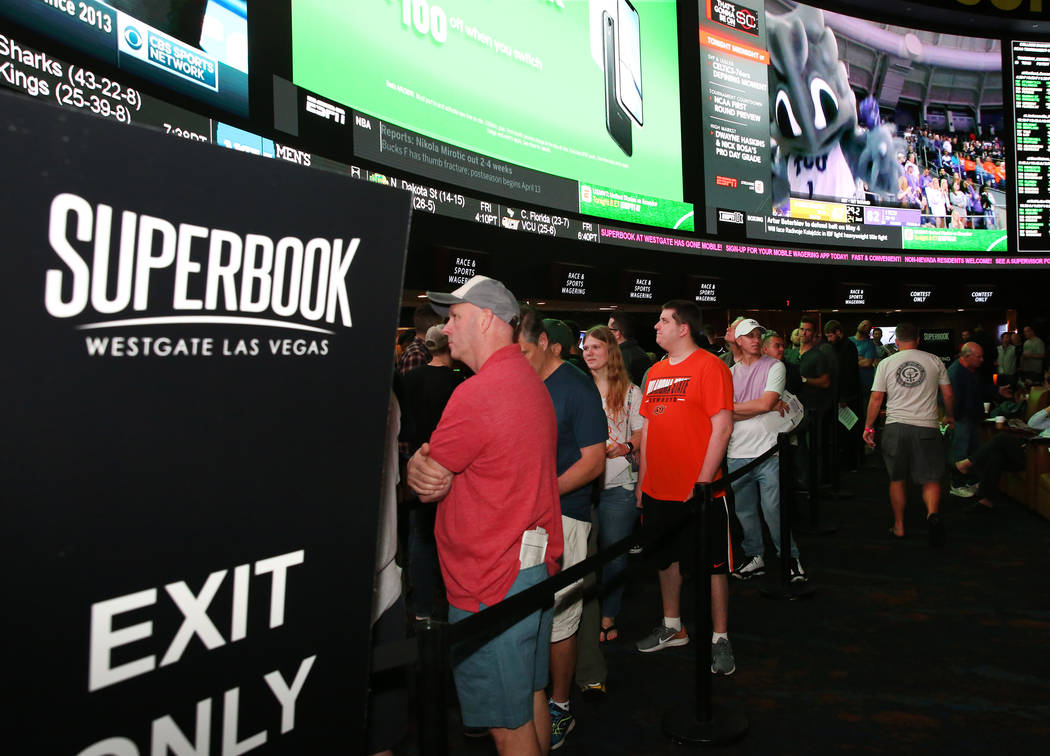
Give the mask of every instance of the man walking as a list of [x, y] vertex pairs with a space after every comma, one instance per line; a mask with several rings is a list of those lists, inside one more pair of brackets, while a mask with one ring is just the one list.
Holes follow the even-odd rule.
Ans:
[[[710, 484], [720, 475], [720, 467], [732, 430], [733, 390], [730, 371], [719, 359], [697, 345], [701, 325], [699, 307], [685, 299], [666, 302], [655, 327], [657, 343], [669, 357], [650, 368], [643, 391], [641, 414], [643, 418], [640, 484], [636, 490], [646, 529], [655, 533], [667, 532], [686, 517], [696, 483]], [[712, 508], [709, 537], [712, 544], [712, 565], [695, 565], [699, 571], [711, 571], [712, 617], [712, 672], [729, 675], [736, 669], [728, 634], [728, 573], [732, 567], [726, 498], [721, 494]], [[635, 646], [646, 653], [687, 644], [690, 638], [682, 624], [680, 606], [682, 578], [680, 563], [692, 550], [688, 528], [682, 528], [654, 544], [653, 556], [657, 564], [664, 616], [662, 624]]]
[[943, 546], [946, 532], [938, 512], [945, 461], [944, 447], [939, 429], [937, 395], [939, 388], [945, 409], [945, 423], [954, 426], [954, 399], [946, 369], [938, 357], [918, 349], [918, 328], [912, 323], [901, 323], [895, 329], [899, 351], [880, 362], [876, 370], [865, 423], [864, 440], [871, 448], [875, 446], [875, 425], [884, 397], [886, 401], [886, 421], [880, 446], [890, 480], [889, 492], [894, 521], [890, 533], [897, 538], [904, 538], [903, 518], [909, 477], [922, 486], [922, 497], [927, 510], [928, 539], [933, 547]]
[[[519, 316], [518, 302], [499, 281], [477, 275], [450, 294], [428, 292], [429, 301], [450, 320], [444, 328], [452, 354], [476, 373], [455, 390], [433, 434], [408, 462], [408, 483], [424, 503], [438, 501], [435, 535], [449, 603], [449, 621], [456, 622], [544, 580], [557, 571], [563, 546], [556, 466], [556, 420], [550, 396], [513, 341], [513, 329]], [[489, 728], [500, 754], [547, 754], [550, 742], [549, 712], [544, 690], [547, 686], [552, 610], [537, 610], [476, 649], [453, 648], [453, 671], [465, 726]]]
[[977, 483], [972, 477], [958, 468], [955, 463], [972, 457], [980, 445], [979, 427], [984, 415], [982, 403], [1013, 394], [1010, 386], [1005, 385], [997, 389], [993, 383], [984, 381], [980, 371], [984, 361], [984, 350], [977, 342], [969, 341], [962, 345], [959, 356], [946, 370], [954, 397], [955, 420], [951, 449], [952, 472], [950, 494], [968, 499], [977, 493]]

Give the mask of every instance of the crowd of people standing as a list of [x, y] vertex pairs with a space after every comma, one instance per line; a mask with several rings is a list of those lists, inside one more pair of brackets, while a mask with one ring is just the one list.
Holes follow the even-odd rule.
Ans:
[[[653, 326], [661, 360], [638, 346], [634, 320], [619, 312], [585, 331], [520, 304], [502, 283], [479, 275], [452, 293], [428, 292], [429, 303], [416, 311], [415, 334], [398, 361], [402, 453], [408, 521], [408, 614], [421, 621], [435, 616], [458, 622], [635, 533], [657, 571], [662, 617], [648, 636], [632, 640], [639, 653], [652, 653], [693, 642], [680, 612], [683, 574], [711, 573], [711, 639], [711, 673], [731, 675], [737, 666], [729, 636], [729, 582], [763, 576], [768, 555], [788, 552], [790, 582], [810, 580], [793, 535], [780, 542], [780, 459], [773, 453], [779, 429], [797, 426], [795, 487], [804, 492], [825, 481], [833, 469], [859, 467], [876, 434], [891, 481], [892, 535], [903, 536], [903, 489], [909, 480], [922, 484], [931, 545], [942, 545], [946, 534], [937, 509], [946, 463], [939, 427], [959, 423], [961, 403], [941, 359], [920, 351], [915, 326], [899, 324], [892, 345], [865, 319], [848, 337], [840, 321], [804, 316], [789, 338], [749, 318], [737, 318], [718, 339], [693, 302], [667, 301]], [[537, 610], [484, 642], [453, 650], [453, 669], [464, 725], [479, 734], [490, 733], [500, 753], [545, 753], [560, 747], [576, 725], [573, 696], [607, 694], [603, 644], [618, 641], [626, 556], [621, 555], [601, 568], [593, 601], [582, 579], [557, 591], [552, 608]], [[712, 490], [711, 565], [694, 565], [688, 518], [699, 484]], [[975, 360], [968, 341], [957, 360], [968, 373]], [[998, 370], [1021, 370], [1021, 362], [997, 355]], [[828, 456], [830, 434], [837, 434], [838, 459]], [[1021, 353], [1041, 360], [1036, 341]], [[802, 408], [792, 420], [792, 403]]]

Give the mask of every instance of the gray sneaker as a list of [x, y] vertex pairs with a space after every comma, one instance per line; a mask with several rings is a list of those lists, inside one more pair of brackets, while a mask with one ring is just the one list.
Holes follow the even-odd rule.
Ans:
[[661, 650], [668, 647], [684, 646], [689, 643], [689, 638], [684, 627], [678, 631], [661, 625], [653, 630], [649, 635], [636, 643], [636, 647], [640, 652], [647, 653]]
[[716, 643], [712, 644], [712, 659], [711, 672], [717, 674], [730, 675], [735, 671], [736, 665], [731, 645], [728, 638], [720, 638]]

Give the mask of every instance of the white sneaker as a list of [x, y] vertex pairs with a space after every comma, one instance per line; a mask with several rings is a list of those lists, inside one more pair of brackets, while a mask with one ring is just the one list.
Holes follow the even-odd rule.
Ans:
[[949, 491], [951, 495], [963, 498], [970, 498], [976, 495], [978, 488], [978, 484], [972, 484], [974, 485], [951, 486]]
[[743, 565], [731, 573], [734, 578], [741, 580], [748, 580], [754, 577], [764, 575], [765, 569], [764, 558], [759, 555], [747, 559]]

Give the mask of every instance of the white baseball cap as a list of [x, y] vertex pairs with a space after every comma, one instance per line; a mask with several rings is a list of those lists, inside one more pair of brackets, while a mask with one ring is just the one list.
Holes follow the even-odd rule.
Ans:
[[740, 337], [749, 334], [756, 329], [765, 330], [755, 319], [744, 319], [737, 324], [734, 331], [734, 337]]

